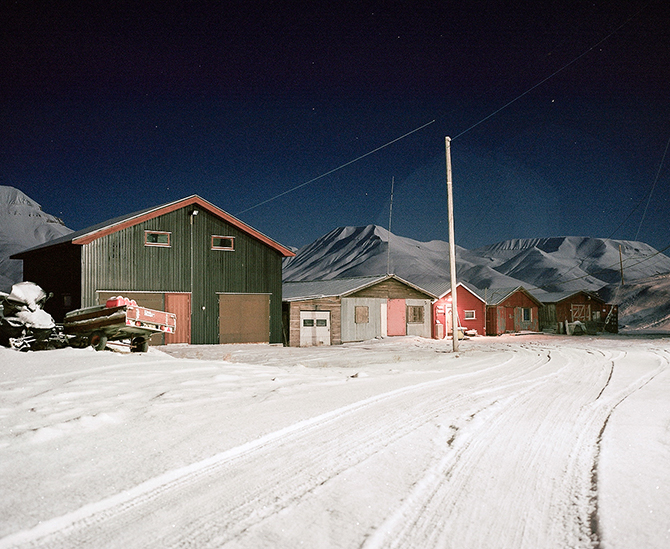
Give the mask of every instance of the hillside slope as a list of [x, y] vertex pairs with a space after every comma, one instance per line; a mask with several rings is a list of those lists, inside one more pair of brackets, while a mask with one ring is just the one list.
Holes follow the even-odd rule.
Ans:
[[[360, 276], [382, 275], [389, 272], [429, 290], [443, 286], [449, 279], [449, 244], [439, 240], [423, 242], [395, 235], [376, 225], [369, 225], [364, 227], [340, 227], [302, 248], [284, 264], [283, 277], [285, 281], [313, 280]], [[464, 253], [468, 251], [457, 246], [457, 277], [480, 288], [517, 286], [523, 284], [519, 280], [498, 272], [486, 265], [471, 261]]]

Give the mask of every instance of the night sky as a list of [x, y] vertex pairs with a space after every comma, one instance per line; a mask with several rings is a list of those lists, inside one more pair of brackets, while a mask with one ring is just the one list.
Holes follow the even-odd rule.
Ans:
[[670, 12], [666, 1], [456, 2], [159, 2], [56, 2], [0, 1], [0, 184], [17, 187], [73, 229], [196, 193], [285, 245], [300, 247], [341, 225], [388, 224], [391, 183], [394, 179], [392, 232], [419, 240], [448, 239], [444, 138], [451, 136], [457, 243], [469, 249], [506, 239], [570, 235], [642, 240], [660, 250], [670, 245], [670, 151], [663, 161], [670, 134]]

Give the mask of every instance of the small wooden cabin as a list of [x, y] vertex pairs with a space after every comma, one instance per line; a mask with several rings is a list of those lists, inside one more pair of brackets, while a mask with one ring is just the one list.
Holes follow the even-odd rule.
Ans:
[[502, 288], [488, 289], [479, 292], [486, 301], [487, 306], [486, 323], [486, 335], [498, 335], [526, 331], [539, 331], [539, 309], [542, 303], [524, 288], [520, 286], [515, 288]]
[[431, 303], [436, 296], [394, 275], [375, 276], [312, 281], [284, 282], [282, 289], [284, 303], [283, 318], [285, 344], [296, 346], [333, 345], [347, 342], [362, 341], [378, 337], [412, 335], [431, 338]]
[[[480, 335], [486, 335], [486, 304], [483, 298], [474, 291], [464, 284], [459, 282], [456, 289], [459, 326], [467, 331], [474, 331]], [[448, 282], [439, 287], [426, 287], [430, 291], [438, 295], [438, 299], [432, 303], [433, 316], [432, 337], [436, 339], [441, 339], [452, 334], [452, 309], [451, 288]]]
[[65, 236], [11, 256], [23, 260], [24, 278], [36, 283], [54, 295], [45, 308], [60, 322], [69, 310], [105, 303], [109, 297], [121, 295], [133, 299], [142, 306], [173, 312], [177, 315], [177, 334], [165, 336], [165, 343], [184, 343], [207, 344], [242, 342], [263, 342], [280, 343], [282, 339], [281, 310], [282, 259], [295, 253], [200, 197], [193, 196], [119, 217]]
[[618, 309], [616, 305], [608, 304], [595, 293], [584, 290], [579, 291], [568, 291], [555, 293], [535, 294], [543, 305], [539, 311], [540, 329], [560, 333], [565, 333], [565, 322], [571, 323], [579, 321], [585, 324], [587, 333], [595, 333], [603, 331], [618, 333]]

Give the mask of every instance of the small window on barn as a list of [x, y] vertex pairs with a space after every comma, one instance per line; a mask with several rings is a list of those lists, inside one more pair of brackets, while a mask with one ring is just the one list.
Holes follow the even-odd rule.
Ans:
[[234, 251], [234, 237], [224, 236], [212, 235], [211, 242], [211, 249], [215, 250]]
[[327, 319], [316, 319], [316, 326], [319, 327], [326, 327], [327, 325]]
[[369, 323], [369, 306], [355, 306], [355, 324]]
[[424, 308], [421, 306], [407, 306], [407, 323], [424, 323]]
[[532, 319], [532, 312], [531, 308], [523, 308], [523, 321], [526, 322], [530, 322]]
[[464, 319], [467, 320], [475, 320], [476, 318], [476, 311], [474, 310], [465, 310], [464, 313]]
[[145, 231], [145, 246], [171, 247], [171, 233], [163, 231]]
[[303, 319], [303, 326], [306, 327], [312, 327], [316, 324], [314, 324], [314, 319]]

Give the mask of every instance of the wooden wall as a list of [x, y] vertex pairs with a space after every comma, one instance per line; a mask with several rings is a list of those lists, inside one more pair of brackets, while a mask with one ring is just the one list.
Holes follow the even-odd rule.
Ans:
[[331, 325], [331, 345], [336, 345], [342, 343], [341, 332], [341, 303], [339, 297], [324, 298], [287, 302], [288, 306], [287, 316], [288, 330], [288, 342], [289, 346], [296, 347], [300, 347], [300, 311], [330, 311]]

